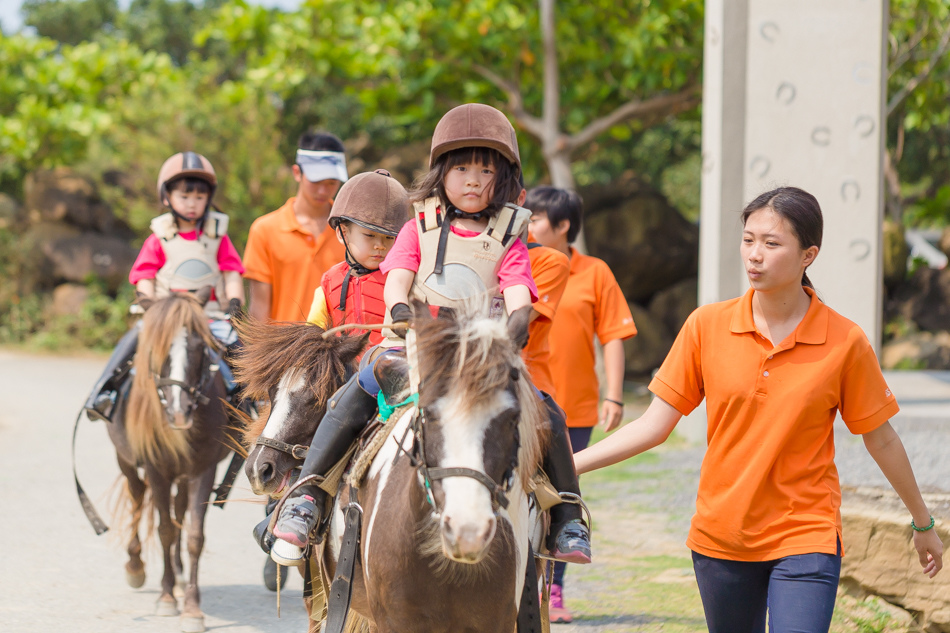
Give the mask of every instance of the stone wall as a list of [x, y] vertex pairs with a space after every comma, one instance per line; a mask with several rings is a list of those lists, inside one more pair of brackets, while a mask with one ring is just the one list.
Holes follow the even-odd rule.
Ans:
[[[913, 536], [907, 511], [892, 492], [845, 490], [842, 509], [843, 530], [845, 555], [842, 562], [841, 585], [850, 595], [860, 598], [873, 594], [907, 611], [913, 616], [916, 627], [929, 633], [950, 633], [950, 569], [943, 569], [933, 580], [923, 574], [912, 541]], [[950, 527], [947, 520], [950, 516], [950, 495], [930, 495], [927, 500], [938, 521], [935, 528], [946, 546], [950, 546]], [[948, 552], [943, 561], [948, 562]]]

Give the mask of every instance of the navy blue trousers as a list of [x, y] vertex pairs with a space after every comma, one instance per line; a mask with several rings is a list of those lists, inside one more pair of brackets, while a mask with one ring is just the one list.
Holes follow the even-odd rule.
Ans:
[[839, 543], [837, 555], [817, 553], [790, 556], [771, 561], [751, 562], [716, 559], [692, 552], [694, 569], [702, 600], [709, 633], [764, 633], [768, 614], [770, 633], [828, 633], [832, 616], [840, 572], [841, 560]]

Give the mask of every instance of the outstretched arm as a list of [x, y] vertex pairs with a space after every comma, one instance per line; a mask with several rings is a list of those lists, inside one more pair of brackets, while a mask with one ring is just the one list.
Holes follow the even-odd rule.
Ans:
[[250, 279], [249, 281], [250, 297], [249, 313], [251, 317], [263, 322], [271, 319], [271, 305], [273, 288], [271, 284]]
[[574, 455], [575, 466], [578, 475], [611, 465], [639, 454], [662, 443], [667, 439], [682, 415], [671, 405], [657, 396], [642, 416], [616, 431], [613, 435]]
[[[931, 515], [921, 495], [910, 463], [902, 443], [889, 421], [877, 428], [863, 435], [865, 446], [911, 514], [915, 525], [922, 528], [930, 525]], [[943, 544], [933, 528], [923, 532], [914, 531], [914, 544], [925, 574], [933, 578], [942, 568]]]

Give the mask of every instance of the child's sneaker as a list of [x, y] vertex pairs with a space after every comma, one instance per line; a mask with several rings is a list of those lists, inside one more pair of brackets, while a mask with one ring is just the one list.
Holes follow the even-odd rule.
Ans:
[[568, 623], [572, 622], [572, 614], [564, 605], [562, 587], [556, 584], [551, 584], [550, 599], [548, 608], [549, 614], [549, 621], [552, 623]]
[[591, 551], [590, 532], [586, 524], [580, 519], [575, 519], [563, 525], [556, 537], [554, 547], [551, 553], [552, 557], [560, 561], [581, 564], [589, 564], [591, 560]]
[[314, 499], [308, 495], [289, 499], [284, 505], [272, 532], [276, 538], [292, 544], [302, 549], [307, 547], [310, 533], [314, 528], [318, 520]]

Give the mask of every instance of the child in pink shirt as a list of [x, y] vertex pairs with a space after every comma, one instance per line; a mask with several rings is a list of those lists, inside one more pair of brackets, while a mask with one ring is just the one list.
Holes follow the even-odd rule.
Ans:
[[[161, 167], [157, 183], [159, 201], [169, 210], [151, 221], [152, 234], [148, 236], [130, 272], [129, 281], [136, 286], [139, 301], [160, 299], [174, 292], [194, 292], [205, 286], [212, 286], [211, 297], [205, 307], [210, 319], [212, 333], [226, 346], [236, 342], [236, 337], [227, 319], [240, 310], [244, 302], [243, 275], [244, 269], [239, 255], [227, 235], [228, 217], [212, 209], [211, 201], [217, 184], [214, 168], [204, 156], [193, 152], [183, 152], [170, 157]], [[136, 350], [139, 327], [137, 323], [118, 343], [103, 373], [88, 398], [84, 408], [89, 418], [111, 421], [112, 411]], [[230, 389], [233, 385], [228, 368], [222, 363], [221, 368]]]
[[[424, 301], [436, 313], [441, 309], [451, 309], [480, 294], [491, 298], [491, 313], [500, 316], [530, 306], [537, 298], [537, 289], [532, 277], [528, 249], [518, 236], [526, 229], [531, 212], [514, 204], [523, 193], [520, 158], [515, 131], [503, 113], [487, 105], [468, 104], [453, 109], [442, 118], [434, 132], [430, 157], [430, 170], [411, 195], [415, 217], [404, 225], [380, 268], [387, 276], [383, 297], [392, 323], [407, 322], [411, 315], [409, 296]], [[381, 367], [384, 375], [398, 366], [405, 372], [405, 361], [391, 349], [380, 354], [332, 397], [337, 406], [328, 409], [318, 427], [307, 456], [300, 477], [328, 472], [345, 451], [376, 411]], [[326, 493], [313, 483], [298, 487], [284, 505], [273, 529], [273, 535], [288, 545], [305, 548], [325, 506]], [[552, 519], [548, 547], [554, 557], [571, 562], [590, 563], [590, 534], [575, 504], [560, 504]], [[579, 491], [561, 410], [552, 401], [546, 402], [555, 428], [544, 466], [556, 488], [576, 496]], [[271, 550], [272, 558], [283, 565], [300, 564], [300, 555], [283, 544]], [[399, 345], [392, 338], [382, 346]]]

